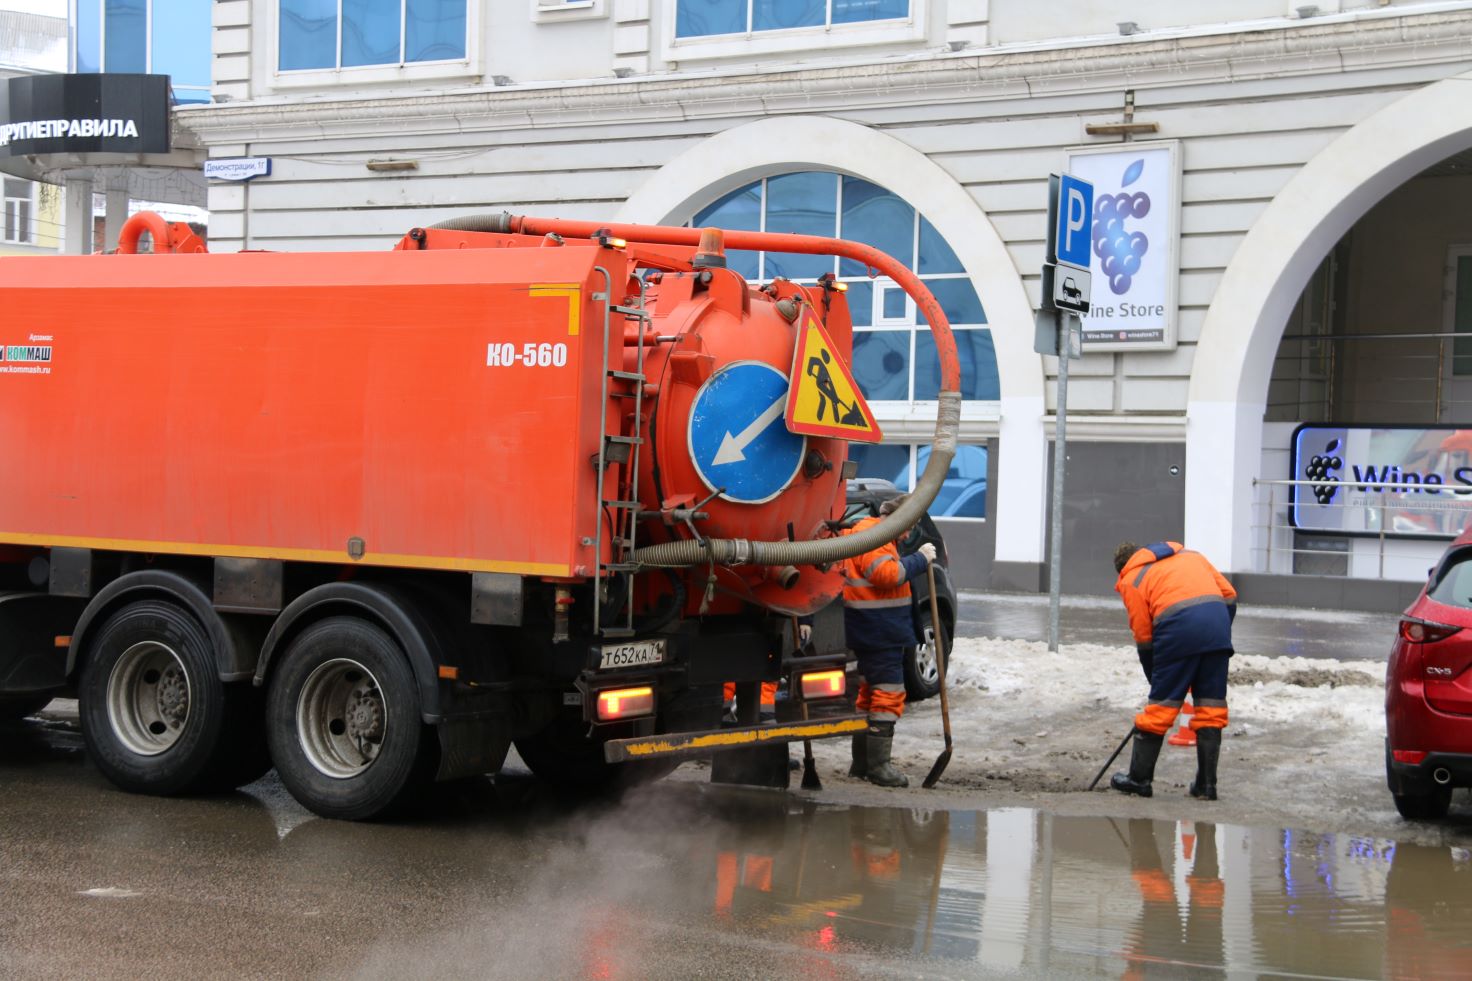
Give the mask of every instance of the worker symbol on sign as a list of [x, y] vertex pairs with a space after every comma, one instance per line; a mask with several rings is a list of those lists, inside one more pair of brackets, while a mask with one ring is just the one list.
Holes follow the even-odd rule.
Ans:
[[[819, 394], [817, 409], [817, 421], [822, 422], [827, 408], [831, 405], [831, 413], [832, 423], [840, 424], [840, 409], [844, 408], [844, 404], [840, 398], [828, 367], [833, 357], [825, 347], [819, 354], [809, 358], [806, 370], [806, 374], [814, 378]], [[865, 423], [857, 404], [850, 404], [843, 413], [841, 425], [861, 426]]]
[[833, 341], [817, 318], [809, 310], [799, 334], [794, 356], [793, 383], [788, 395], [785, 416], [786, 428], [793, 433], [837, 437], [853, 441], [880, 442], [882, 434], [848, 367], [836, 353]]

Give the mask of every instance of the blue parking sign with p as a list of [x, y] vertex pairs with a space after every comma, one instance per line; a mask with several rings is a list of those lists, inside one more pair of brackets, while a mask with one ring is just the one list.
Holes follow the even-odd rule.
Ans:
[[1090, 222], [1093, 208], [1093, 185], [1089, 182], [1064, 173], [1060, 179], [1055, 231], [1056, 257], [1058, 262], [1087, 270], [1090, 266], [1091, 244]]

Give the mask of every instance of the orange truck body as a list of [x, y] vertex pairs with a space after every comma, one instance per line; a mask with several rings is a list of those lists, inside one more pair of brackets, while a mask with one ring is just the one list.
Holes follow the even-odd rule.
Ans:
[[[584, 575], [592, 561], [595, 477], [587, 456], [597, 450], [602, 317], [591, 331], [589, 295], [608, 286], [592, 268], [611, 254], [572, 248], [481, 251], [77, 257], [3, 262], [0, 277], [8, 312], [0, 338], [9, 357], [0, 363], [0, 409], [11, 461], [0, 487], [0, 543], [554, 576]], [[516, 362], [488, 368], [490, 344], [509, 345]]]

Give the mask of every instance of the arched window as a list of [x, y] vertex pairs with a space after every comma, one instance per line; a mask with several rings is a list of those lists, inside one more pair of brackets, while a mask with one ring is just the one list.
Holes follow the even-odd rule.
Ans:
[[[963, 399], [984, 402], [1000, 399], [996, 357], [983, 305], [954, 252], [927, 219], [899, 196], [867, 180], [833, 173], [809, 171], [786, 174], [756, 181], [728, 194], [697, 212], [692, 223], [738, 230], [782, 232], [846, 238], [879, 248], [916, 272], [939, 301], [954, 330], [961, 362]], [[888, 278], [871, 279], [862, 264], [833, 257], [730, 251], [727, 264], [755, 283], [780, 277], [811, 284], [823, 273], [833, 272], [846, 284], [855, 329], [852, 368], [861, 388], [880, 420], [908, 414], [913, 403], [934, 400], [939, 389], [939, 361], [931, 335], [907, 294]], [[959, 517], [985, 517], [986, 449], [980, 444], [960, 447], [944, 501], [938, 499], [931, 513]], [[890, 479], [907, 490], [928, 456], [928, 446], [898, 443], [850, 449], [862, 476]]]

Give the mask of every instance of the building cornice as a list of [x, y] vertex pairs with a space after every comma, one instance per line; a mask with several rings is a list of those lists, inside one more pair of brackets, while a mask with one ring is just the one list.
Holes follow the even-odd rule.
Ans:
[[952, 54], [796, 69], [731, 71], [591, 82], [579, 81], [508, 87], [446, 88], [337, 98], [327, 95], [283, 97], [178, 109], [175, 117], [209, 144], [381, 133], [386, 126], [421, 133], [489, 132], [558, 126], [626, 126], [643, 122], [682, 121], [870, 107], [1114, 93], [1122, 89], [1233, 82], [1394, 67], [1472, 62], [1472, 9], [1436, 13], [1346, 20], [1161, 39], [1132, 37], [1068, 47]]

